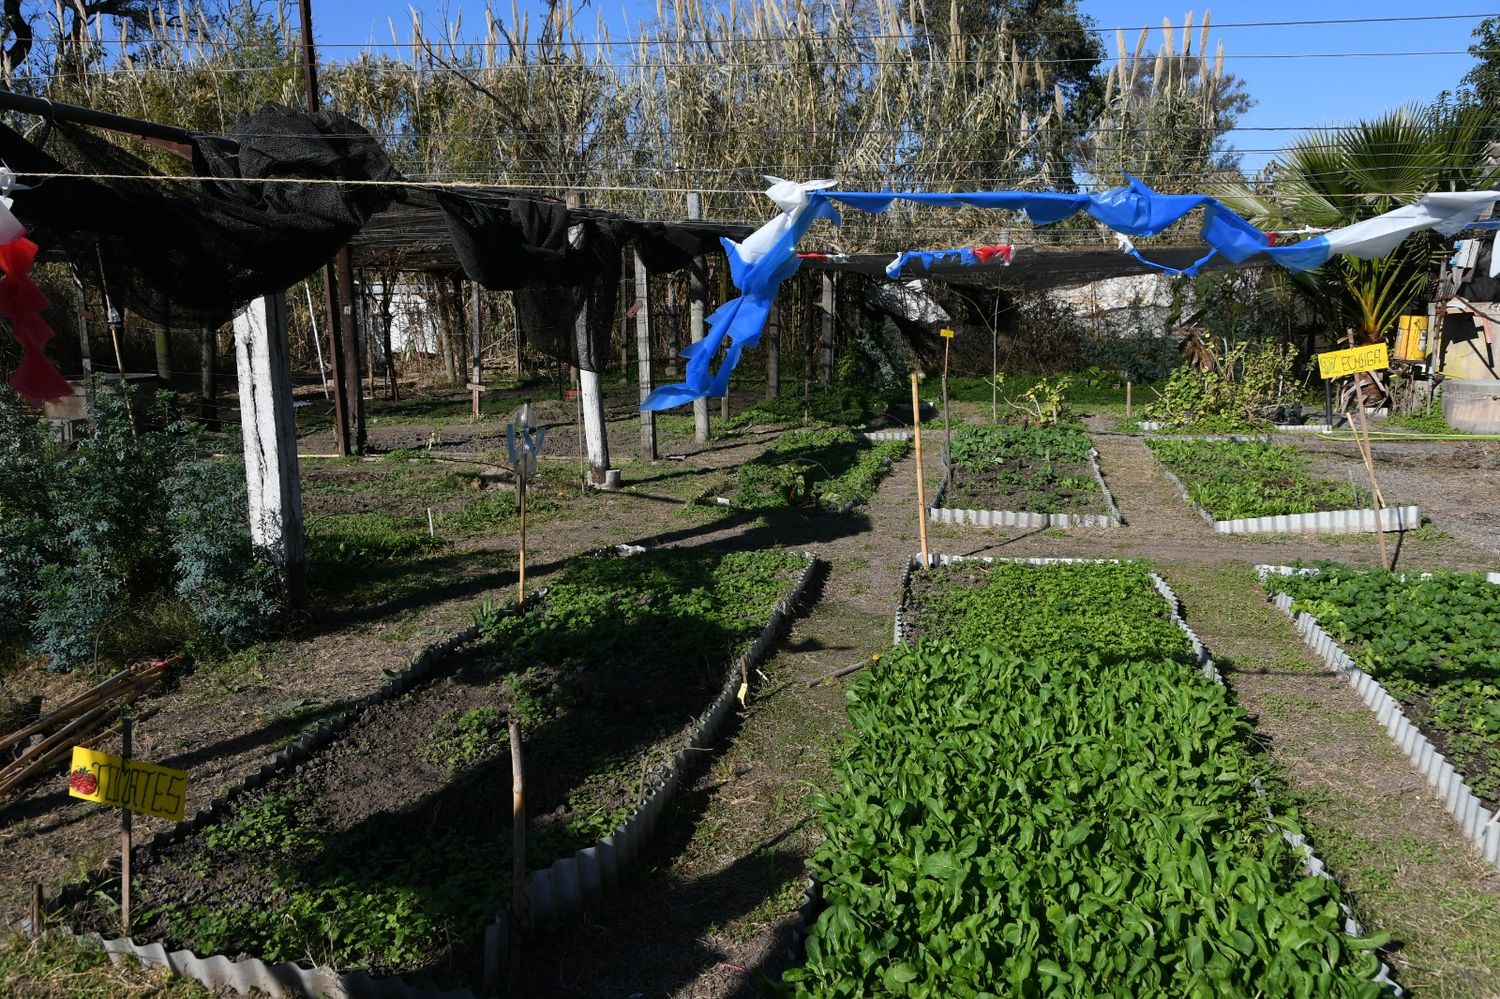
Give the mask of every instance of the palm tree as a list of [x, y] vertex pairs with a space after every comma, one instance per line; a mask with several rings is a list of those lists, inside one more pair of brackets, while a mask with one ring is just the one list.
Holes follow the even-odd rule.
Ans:
[[[1226, 203], [1264, 229], [1340, 228], [1393, 210], [1433, 191], [1477, 190], [1494, 186], [1499, 168], [1486, 135], [1493, 112], [1486, 106], [1442, 102], [1427, 106], [1406, 106], [1351, 126], [1316, 131], [1299, 138], [1255, 183], [1232, 185], [1217, 192]], [[1346, 336], [1350, 345], [1379, 342], [1392, 330], [1398, 317], [1417, 300], [1445, 249], [1441, 238], [1429, 232], [1406, 239], [1391, 254], [1373, 261], [1338, 255], [1316, 271], [1292, 277], [1337, 336]]]

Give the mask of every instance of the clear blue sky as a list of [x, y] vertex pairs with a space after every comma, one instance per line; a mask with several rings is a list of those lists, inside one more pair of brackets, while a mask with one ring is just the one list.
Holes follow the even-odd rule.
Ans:
[[[1452, 89], [1474, 61], [1465, 51], [1485, 7], [1481, 0], [1357, 0], [1220, 0], [1209, 7], [1212, 15], [1211, 50], [1219, 40], [1224, 43], [1227, 69], [1243, 79], [1256, 104], [1240, 123], [1245, 129], [1232, 136], [1232, 144], [1244, 153], [1243, 165], [1251, 172], [1270, 160], [1298, 129], [1346, 122], [1413, 101], [1429, 101], [1444, 89]], [[404, 37], [409, 34], [408, 0], [314, 0], [315, 38], [325, 47], [324, 58], [337, 58], [342, 45], [365, 43], [390, 44], [389, 17]], [[1103, 29], [1127, 26], [1128, 45], [1134, 45], [1140, 26], [1153, 27], [1148, 49], [1160, 47], [1162, 19], [1170, 17], [1179, 34], [1188, 5], [1179, 0], [1168, 3], [1134, 0], [1081, 0], [1080, 7]], [[580, 28], [603, 12], [613, 31], [628, 18], [654, 17], [655, 4], [632, 0], [597, 0], [579, 16]], [[475, 37], [482, 31], [482, 2], [411, 0], [432, 25], [442, 23], [444, 10], [464, 13], [464, 36]], [[1478, 15], [1461, 19], [1356, 24], [1236, 27], [1246, 22], [1398, 17], [1417, 15]], [[1439, 55], [1326, 55], [1332, 53], [1408, 53], [1412, 52], [1458, 53]], [[1115, 54], [1115, 35], [1109, 30], [1104, 37], [1110, 56]], [[496, 0], [496, 11], [511, 9], [508, 0]], [[1193, 7], [1195, 24], [1201, 23], [1203, 7]], [[536, 8], [535, 0], [520, 0], [521, 9]]]

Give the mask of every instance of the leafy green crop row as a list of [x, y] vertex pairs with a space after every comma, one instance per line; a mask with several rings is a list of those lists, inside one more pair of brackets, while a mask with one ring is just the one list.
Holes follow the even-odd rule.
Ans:
[[1322, 563], [1317, 574], [1267, 577], [1267, 589], [1291, 594], [1295, 610], [1311, 613], [1361, 667], [1384, 685], [1416, 723], [1434, 737], [1477, 794], [1493, 803], [1500, 800], [1500, 589], [1481, 574], [1439, 572], [1423, 578], [1379, 570], [1359, 571], [1335, 563]]
[[1087, 434], [1071, 427], [1053, 426], [1029, 428], [984, 426], [963, 428], [954, 433], [951, 450], [956, 475], [945, 504], [949, 506], [974, 505], [1048, 513], [1099, 506], [1100, 487], [1088, 465], [1092, 444]]
[[1147, 443], [1155, 455], [1185, 483], [1190, 499], [1219, 520], [1226, 520], [1369, 507], [1370, 500], [1350, 484], [1315, 477], [1308, 471], [1305, 459], [1293, 448], [1259, 441], [1207, 440], [1152, 440]]
[[849, 696], [850, 733], [838, 764], [840, 786], [819, 803], [827, 838], [813, 859], [827, 902], [808, 939], [806, 964], [786, 976], [803, 996], [1377, 996], [1375, 942], [1348, 939], [1333, 883], [1302, 874], [1299, 854], [1270, 822], [1254, 784], [1271, 774], [1254, 747], [1250, 725], [1222, 688], [1197, 673], [1186, 643], [1140, 565], [984, 566], [968, 563], [916, 576], [918, 646], [900, 648], [857, 680]]
[[850, 430], [838, 429], [786, 431], [766, 451], [741, 466], [736, 477], [737, 491], [731, 499], [741, 509], [766, 509], [813, 504], [836, 508], [849, 501], [866, 502], [885, 473], [887, 462], [903, 458], [910, 445], [905, 441], [864, 442]]

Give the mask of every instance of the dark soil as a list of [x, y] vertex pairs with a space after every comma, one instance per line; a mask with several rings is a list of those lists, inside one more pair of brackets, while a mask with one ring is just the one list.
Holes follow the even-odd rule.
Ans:
[[[1038, 459], [1008, 463], [1004, 469], [983, 474], [966, 470], [961, 466], [954, 466], [952, 480], [941, 505], [946, 508], [1046, 513], [1109, 513], [1088, 465], [1052, 462], [1048, 471], [1046, 462]], [[1069, 488], [1058, 484], [1067, 476], [1081, 476], [1088, 480], [1092, 488]]]
[[[376, 974], [411, 974], [456, 983], [476, 981], [482, 926], [502, 908], [510, 890], [511, 774], [505, 718], [521, 719], [526, 756], [527, 870], [539, 870], [611, 833], [645, 794], [647, 776], [665, 764], [685, 728], [707, 708], [726, 680], [725, 661], [665, 661], [648, 648], [571, 664], [521, 663], [490, 642], [460, 653], [450, 673], [368, 712], [327, 750], [241, 801], [216, 827], [162, 851], [155, 863], [138, 870], [139, 905], [151, 914], [136, 927], [137, 935], [211, 954], [231, 940], [270, 960], [303, 956], [256, 948], [251, 912], [297, 906], [296, 891], [334, 884], [348, 897], [388, 902], [393, 891], [416, 895], [445, 929], [415, 964], [372, 942], [372, 958], [357, 963]], [[230, 914], [231, 930], [203, 933], [200, 921], [209, 910]], [[348, 962], [308, 955], [347, 970]], [[92, 922], [106, 928], [108, 915], [95, 913]]]

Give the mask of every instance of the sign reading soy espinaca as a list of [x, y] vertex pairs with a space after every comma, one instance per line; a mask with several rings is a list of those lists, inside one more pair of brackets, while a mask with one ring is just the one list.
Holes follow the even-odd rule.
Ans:
[[1322, 353], [1318, 354], [1320, 376], [1324, 379], [1330, 379], [1362, 372], [1387, 369], [1389, 365], [1389, 352], [1386, 344], [1382, 342], [1343, 350]]
[[69, 795], [165, 819], [181, 821], [185, 814], [185, 799], [188, 776], [186, 772], [75, 746], [73, 750], [69, 778]]

